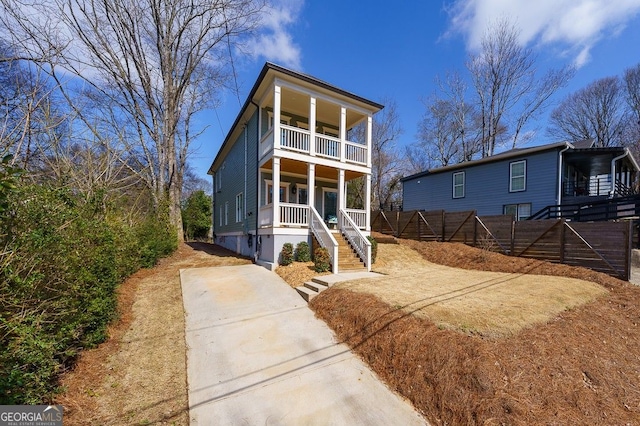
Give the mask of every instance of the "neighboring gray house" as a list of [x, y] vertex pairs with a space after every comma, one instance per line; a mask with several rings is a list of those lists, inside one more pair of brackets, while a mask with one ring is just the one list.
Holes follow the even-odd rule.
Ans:
[[[255, 258], [258, 263], [271, 267], [276, 264], [284, 243], [312, 242], [313, 238], [330, 252], [334, 274], [354, 260], [342, 258], [349, 250], [338, 250], [338, 246], [347, 244], [359, 257], [355, 264], [370, 269], [370, 244], [366, 237], [370, 234], [371, 152], [372, 118], [383, 106], [309, 76], [267, 62], [264, 67], [208, 171], [213, 178], [213, 230], [215, 243], [241, 254]], [[362, 179], [364, 188], [360, 197], [365, 205], [353, 208], [347, 205], [347, 183], [354, 179]], [[350, 130], [357, 126], [364, 126], [364, 140], [349, 140]]]
[[479, 215], [513, 214], [517, 220], [525, 219], [539, 210], [552, 205], [568, 204], [627, 195], [633, 191], [639, 166], [627, 148], [617, 147], [596, 148], [591, 139], [574, 143], [563, 142], [522, 149], [515, 149], [486, 158], [429, 170], [403, 178], [403, 210], [438, 210], [455, 211], [476, 210]]

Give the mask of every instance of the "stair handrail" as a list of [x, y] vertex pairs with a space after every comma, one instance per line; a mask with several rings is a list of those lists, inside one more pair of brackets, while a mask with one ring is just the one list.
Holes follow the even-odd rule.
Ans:
[[309, 206], [311, 213], [311, 219], [309, 224], [313, 234], [322, 247], [326, 248], [329, 254], [332, 264], [332, 272], [337, 275], [338, 271], [338, 243], [329, 230], [321, 216], [313, 206]]
[[367, 271], [371, 271], [371, 243], [361, 231], [357, 225], [344, 209], [340, 209], [338, 216], [339, 229], [345, 236], [367, 268]]

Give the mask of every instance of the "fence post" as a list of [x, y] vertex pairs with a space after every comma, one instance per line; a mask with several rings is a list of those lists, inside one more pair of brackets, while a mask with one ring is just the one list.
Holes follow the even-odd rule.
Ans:
[[514, 221], [512, 217], [511, 226], [511, 238], [510, 251], [510, 255], [513, 256], [514, 255], [515, 245], [515, 219]]
[[566, 222], [564, 218], [559, 219], [563, 223], [561, 224], [560, 237], [560, 242], [559, 246], [560, 254], [559, 252], [560, 263], [564, 263], [565, 245], [565, 236], [566, 238], [565, 232]]

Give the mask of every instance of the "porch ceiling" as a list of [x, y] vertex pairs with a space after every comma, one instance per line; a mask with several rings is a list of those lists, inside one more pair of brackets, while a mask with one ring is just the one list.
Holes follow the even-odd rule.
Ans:
[[[285, 158], [280, 159], [280, 167], [281, 173], [288, 173], [302, 175], [306, 176], [308, 172], [308, 163]], [[321, 179], [336, 181], [338, 180], [338, 169], [321, 165], [316, 165], [315, 172], [316, 179], [320, 178]], [[363, 174], [354, 171], [346, 170], [345, 173], [345, 180], [348, 181], [363, 176]], [[261, 167], [265, 169], [272, 170], [273, 166], [272, 159], [270, 159]]]
[[[583, 173], [588, 176], [592, 176], [611, 173], [611, 163], [612, 159], [624, 153], [624, 149], [620, 148], [612, 148], [606, 149], [600, 148], [599, 151], [592, 149], [575, 150], [565, 154], [566, 164], [572, 165]], [[635, 169], [626, 158], [622, 160], [626, 166], [632, 166], [629, 168]]]

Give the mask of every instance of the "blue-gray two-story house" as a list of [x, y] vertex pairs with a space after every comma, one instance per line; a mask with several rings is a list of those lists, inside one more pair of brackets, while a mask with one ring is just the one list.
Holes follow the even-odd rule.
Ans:
[[[213, 230], [216, 243], [243, 255], [254, 257], [257, 263], [273, 268], [285, 243], [296, 245], [301, 242], [316, 243], [328, 250], [334, 273], [355, 267], [371, 269], [371, 245], [367, 238], [370, 234], [371, 154], [373, 117], [383, 106], [308, 75], [296, 72], [268, 62], [263, 68], [208, 171], [213, 178]], [[352, 194], [348, 182], [355, 179], [362, 180], [362, 194], [358, 194], [364, 205], [350, 206], [348, 200]], [[365, 131], [351, 132], [360, 126]], [[357, 255], [355, 265], [351, 248]]]
[[548, 206], [569, 204], [628, 195], [635, 189], [638, 164], [628, 149], [621, 147], [594, 147], [592, 139], [573, 143], [561, 142], [528, 148], [514, 149], [486, 158], [428, 170], [402, 179], [404, 210], [434, 210], [457, 211], [476, 210], [478, 215], [512, 214], [519, 221]]

